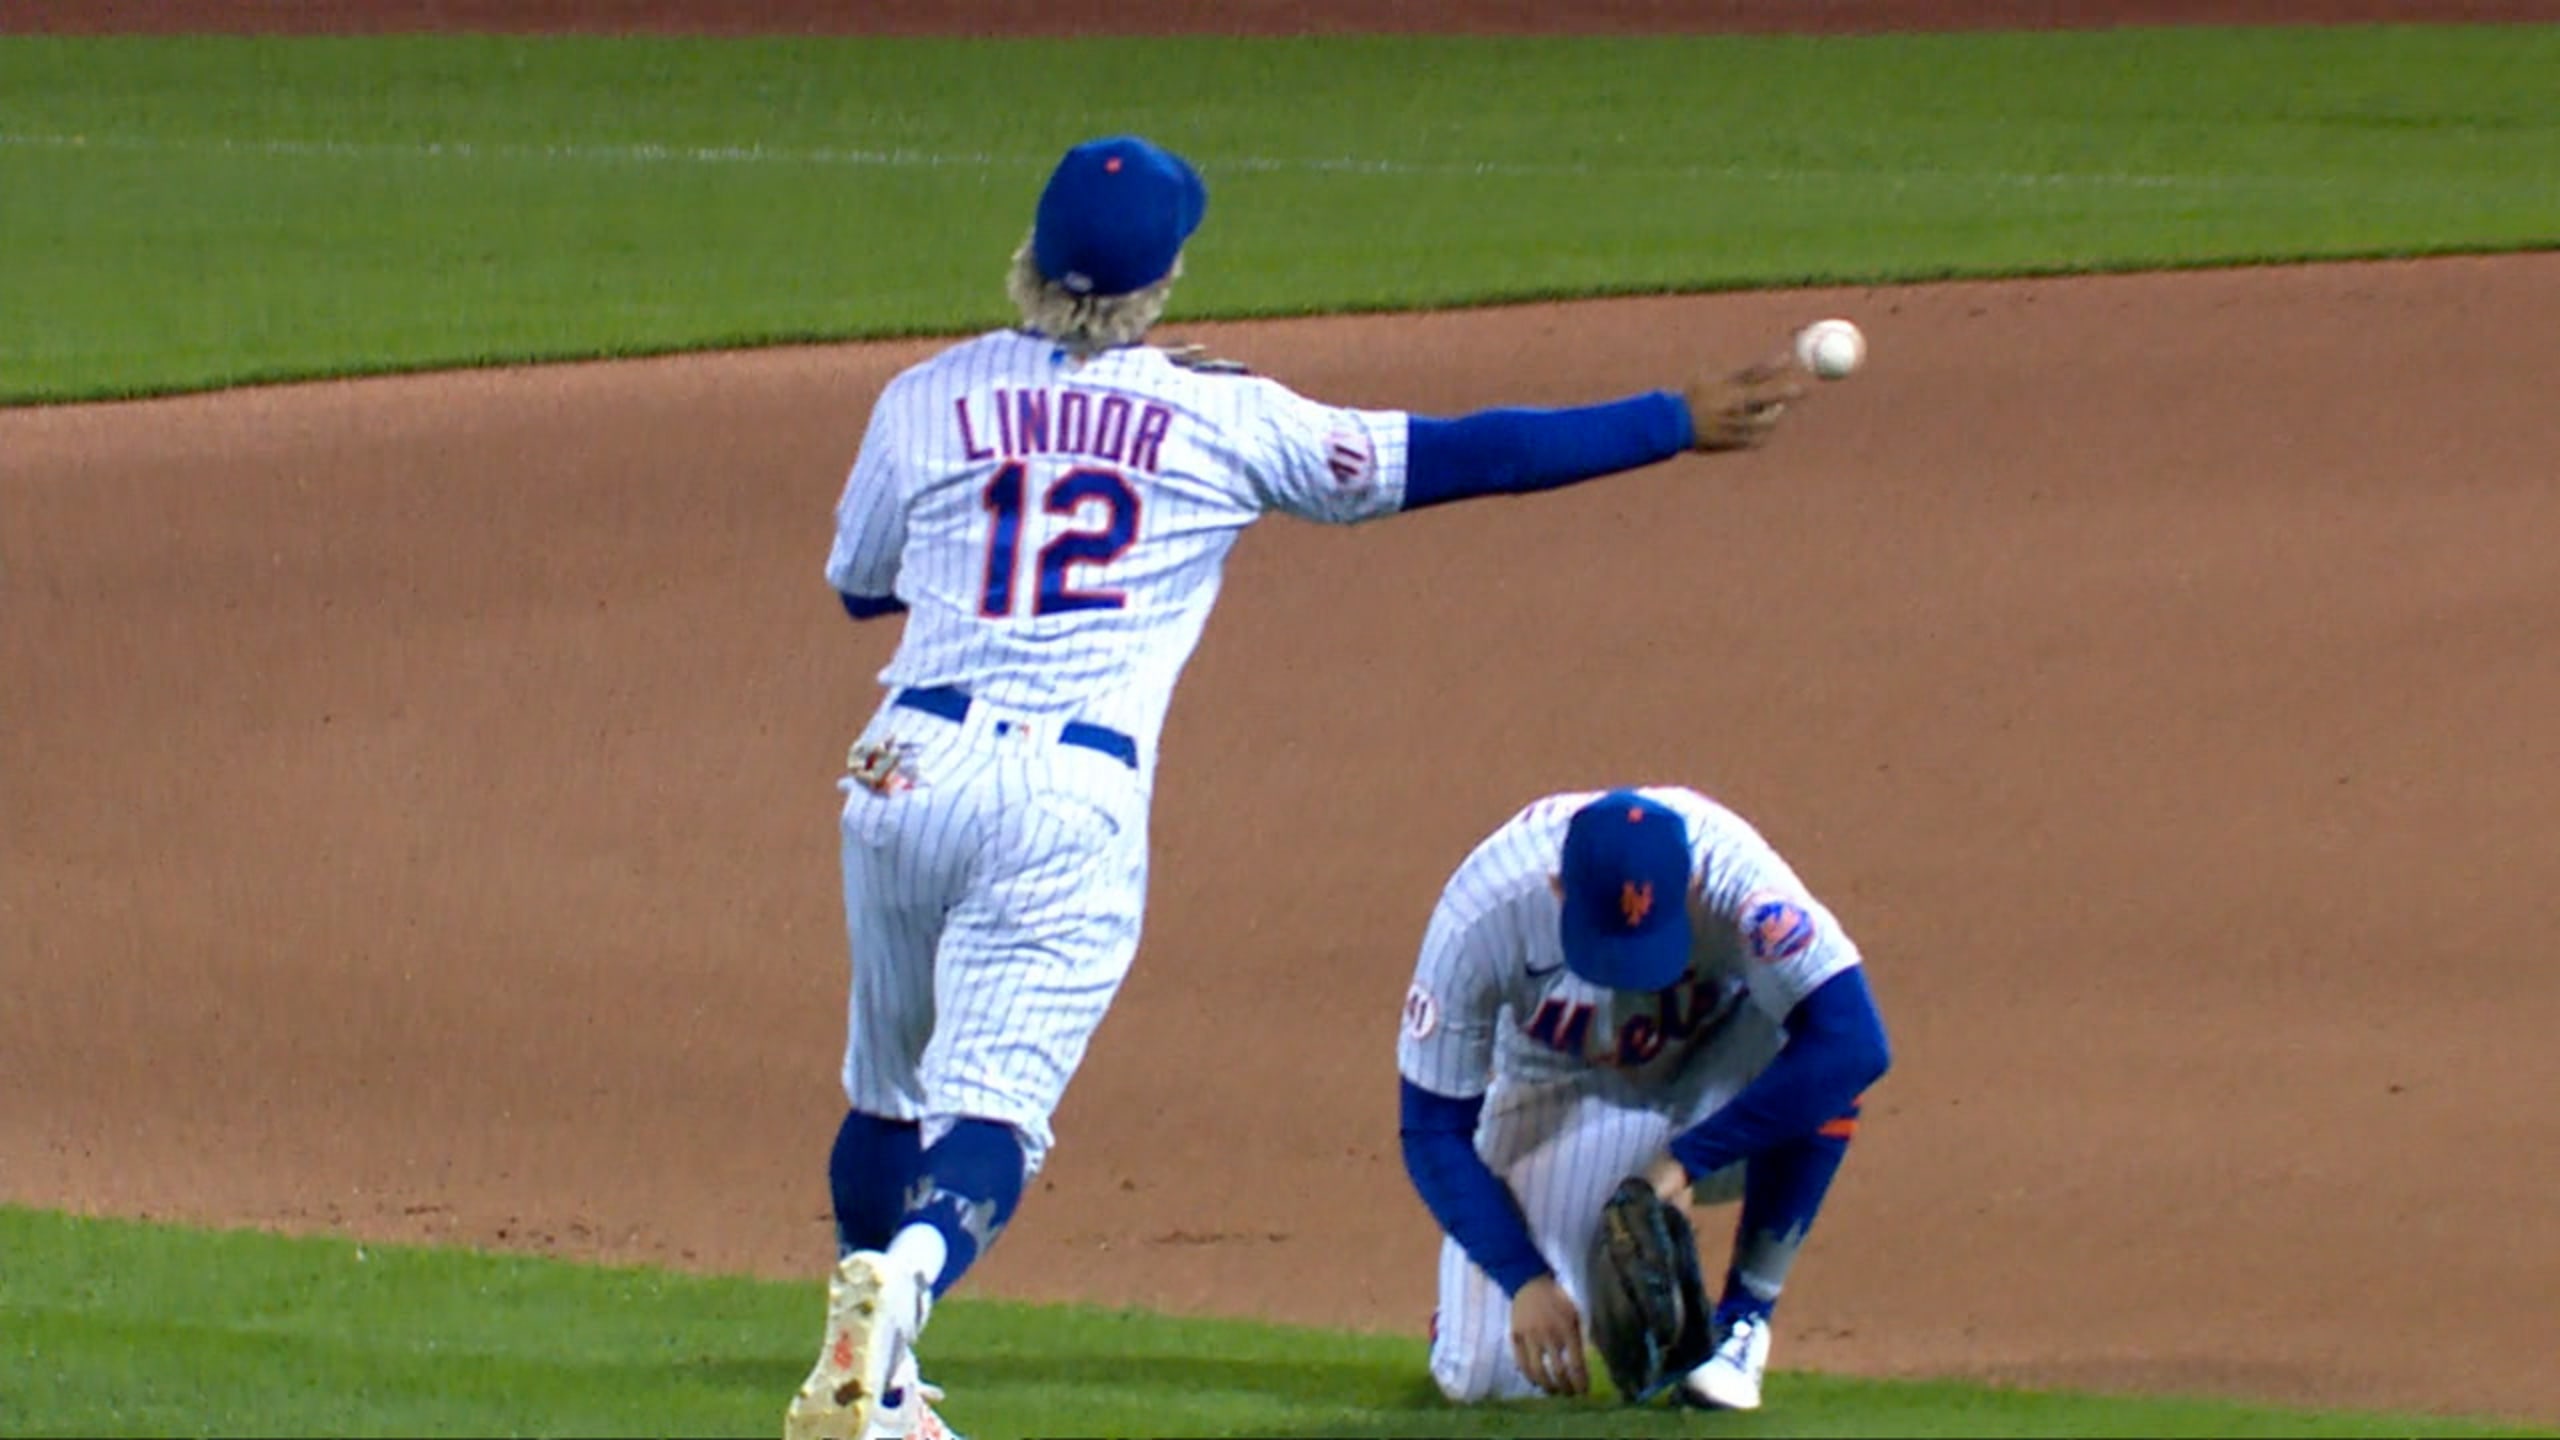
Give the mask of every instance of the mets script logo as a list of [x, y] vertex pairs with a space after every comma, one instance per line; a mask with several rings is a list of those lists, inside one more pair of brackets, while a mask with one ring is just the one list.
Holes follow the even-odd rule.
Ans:
[[1642, 924], [1653, 906], [1653, 885], [1649, 882], [1623, 882], [1620, 900], [1621, 914], [1628, 929], [1633, 930]]
[[1812, 919], [1803, 907], [1781, 896], [1766, 892], [1747, 897], [1743, 910], [1742, 931], [1752, 956], [1759, 961], [1773, 963], [1801, 955], [1811, 944], [1815, 933]]

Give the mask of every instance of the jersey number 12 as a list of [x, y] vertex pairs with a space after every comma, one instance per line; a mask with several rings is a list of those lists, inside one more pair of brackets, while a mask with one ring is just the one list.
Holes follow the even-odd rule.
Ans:
[[[1126, 606], [1125, 594], [1109, 589], [1078, 589], [1070, 583], [1072, 567], [1106, 565], [1124, 555], [1136, 540], [1140, 503], [1138, 495], [1117, 471], [1083, 467], [1064, 473], [1041, 494], [1040, 511], [1067, 522], [1036, 554], [1036, 580], [1028, 611], [1035, 616], [1090, 610], [1116, 610]], [[1027, 466], [1016, 460], [999, 469], [986, 486], [981, 499], [992, 520], [980, 612], [987, 618], [1008, 618], [1020, 612], [1017, 581], [1028, 490]]]

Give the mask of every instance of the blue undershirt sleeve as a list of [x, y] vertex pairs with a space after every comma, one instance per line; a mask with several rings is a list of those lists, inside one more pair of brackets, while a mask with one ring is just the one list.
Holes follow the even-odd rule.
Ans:
[[1785, 1021], [1787, 1038], [1777, 1056], [1722, 1109], [1674, 1137], [1669, 1147], [1693, 1181], [1776, 1146], [1810, 1136], [1825, 1122], [1844, 1113], [1891, 1065], [1888, 1040], [1861, 967], [1851, 967], [1825, 981], [1795, 1006]]
[[1510, 1295], [1551, 1271], [1535, 1244], [1516, 1197], [1474, 1149], [1473, 1132], [1484, 1102], [1481, 1096], [1463, 1100], [1443, 1096], [1402, 1079], [1400, 1107], [1403, 1157], [1411, 1181], [1440, 1227], [1461, 1245], [1468, 1256]]
[[1402, 509], [1408, 511], [1481, 495], [1531, 493], [1653, 464], [1684, 452], [1694, 444], [1695, 432], [1686, 400], [1671, 391], [1655, 391], [1612, 402], [1565, 409], [1502, 408], [1449, 419], [1413, 416], [1409, 419], [1406, 483]]
[[865, 596], [839, 591], [838, 595], [845, 611], [855, 620], [866, 620], [887, 615], [905, 613], [909, 607], [894, 596]]

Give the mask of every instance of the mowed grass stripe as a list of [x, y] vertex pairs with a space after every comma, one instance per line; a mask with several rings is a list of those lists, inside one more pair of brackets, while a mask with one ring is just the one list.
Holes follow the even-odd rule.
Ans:
[[[1044, 157], [822, 147], [798, 148], [755, 143], [718, 145], [519, 143], [499, 141], [352, 141], [100, 134], [0, 133], [0, 148], [107, 153], [121, 152], [245, 156], [285, 159], [342, 159], [536, 162], [575, 165], [794, 166], [855, 169], [1016, 170], [1039, 166]], [[2017, 173], [1983, 170], [1904, 169], [1891, 173], [1905, 183], [2037, 188], [2326, 188], [2350, 183], [2338, 177], [2296, 174], [2136, 173], [2100, 169]], [[1551, 178], [1593, 175], [1600, 168], [1591, 163], [1535, 163], [1494, 160], [1427, 162], [1383, 157], [1234, 155], [1219, 158], [1217, 167], [1227, 172]], [[1670, 179], [1728, 178], [1806, 184], [1875, 179], [1877, 169], [1835, 170], [1699, 163], [1658, 169], [1621, 165], [1614, 173]]]
[[[726, 1435], [770, 1433], [807, 1364], [818, 1321], [820, 1282], [785, 1283], [247, 1231], [211, 1231], [0, 1208], [0, 1434], [517, 1435]], [[949, 1389], [948, 1414], [977, 1440], [1036, 1434], [1327, 1436], [1782, 1435], [2470, 1436], [2530, 1433], [2478, 1422], [2301, 1412], [2197, 1400], [2133, 1400], [1823, 1377], [1779, 1367], [1766, 1411], [1712, 1420], [1671, 1410], [1629, 1411], [1607, 1400], [1452, 1409], [1430, 1388], [1421, 1335], [1359, 1335], [1081, 1307], [1038, 1307], [956, 1298], [937, 1312], [929, 1343], [930, 1375]]]
[[1150, 133], [1198, 159], [1214, 192], [1175, 318], [1388, 309], [1571, 295], [2534, 247], [2560, 243], [2559, 27], [2376, 27], [1798, 39], [1476, 40], [1386, 37], [1052, 41], [540, 39], [488, 38], [0, 40], [0, 398], [53, 400], [324, 374], [797, 340], [960, 331], [1005, 320], [998, 279], [1048, 164], [1071, 139], [1122, 128]]

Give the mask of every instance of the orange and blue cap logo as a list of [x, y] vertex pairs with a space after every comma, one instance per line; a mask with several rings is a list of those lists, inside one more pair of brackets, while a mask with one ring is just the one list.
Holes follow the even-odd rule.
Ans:
[[1653, 906], [1654, 888], [1651, 882], [1627, 881], [1622, 885], [1619, 908], [1627, 929], [1634, 930], [1641, 926]]

